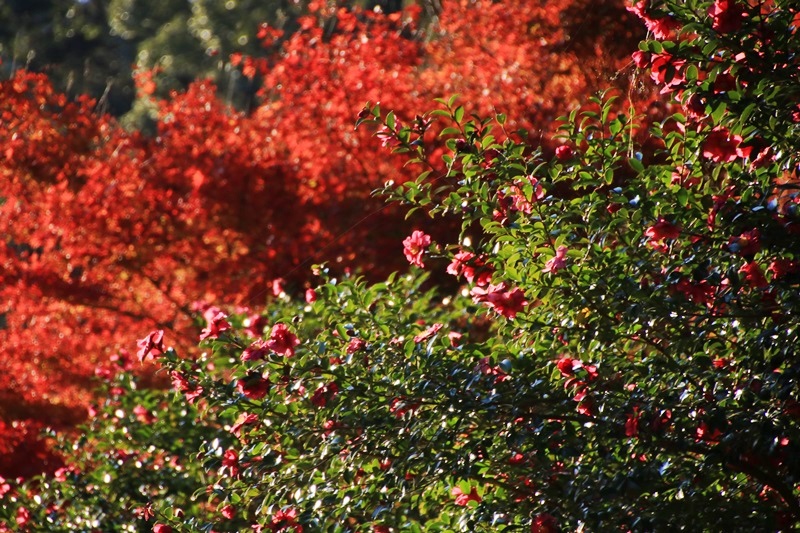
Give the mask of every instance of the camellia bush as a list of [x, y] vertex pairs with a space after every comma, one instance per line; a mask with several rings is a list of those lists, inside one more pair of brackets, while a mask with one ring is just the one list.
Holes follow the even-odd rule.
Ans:
[[[418, 170], [418, 179], [382, 189], [390, 201], [462, 224], [456, 242], [439, 242], [422, 230], [413, 231], [401, 244], [412, 270], [377, 283], [315, 267], [314, 282], [301, 300], [277, 295], [264, 310], [201, 308], [200, 356], [185, 357], [163, 330], [155, 329], [138, 341], [137, 359], [156, 362], [174, 385], [174, 393], [144, 389], [130, 371], [133, 356], [120, 355], [104, 371], [106, 397], [79, 441], [61, 440], [68, 464], [53, 477], [0, 482], [0, 518], [9, 530], [88, 531], [513, 531], [790, 531], [800, 527], [800, 363], [797, 357], [800, 271], [800, 232], [798, 228], [798, 12], [790, 2], [663, 0], [631, 6], [652, 33], [632, 58], [672, 100], [668, 117], [655, 123], [612, 93], [600, 94], [583, 110], [564, 115], [554, 154], [509, 128], [507, 116], [470, 116], [454, 96], [415, 120], [368, 104], [357, 120]], [[436, 128], [445, 144], [444, 171], [428, 163], [429, 128]], [[455, 292], [430, 283], [429, 273], [445, 271], [462, 284]]]
[[[196, 80], [183, 92], [165, 96], [179, 72], [140, 71], [136, 81], [137, 103], [153, 112], [151, 135], [125, 129], [114, 118], [100, 114], [107, 100], [72, 99], [58, 91], [58, 79], [19, 70], [0, 83], [0, 282], [0, 343], [5, 371], [0, 379], [0, 476], [29, 476], [61, 465], [37, 436], [43, 427], [72, 428], [85, 418], [95, 368], [119, 350], [134, 344], [141, 330], [162, 329], [177, 352], [194, 356], [198, 329], [194, 323], [195, 303], [262, 306], [273, 292], [302, 292], [309, 284], [309, 266], [327, 261], [332, 272], [360, 271], [376, 282], [406, 264], [398, 243], [414, 229], [424, 229], [440, 240], [457, 234], [458, 223], [425, 222], [422, 216], [405, 221], [403, 210], [369, 194], [390, 179], [399, 183], [416, 177], [401, 154], [388, 154], [368, 128], [353, 129], [354, 118], [367, 100], [388, 102], [409, 123], [436, 98], [460, 92], [473, 112], [507, 114], [511, 129], [525, 129], [538, 138], [549, 139], [556, 116], [612, 81], [623, 87], [633, 67], [628, 54], [644, 33], [620, 0], [572, 0], [558, 3], [449, 2], [431, 12], [432, 2], [418, 2], [388, 13], [347, 7], [333, 2], [292, 2], [293, 28], [271, 26], [255, 11], [248, 32], [264, 46], [261, 56], [234, 54], [223, 46], [214, 63], [258, 93], [246, 113], [229, 107], [235, 85], [224, 84], [221, 92], [209, 80]], [[151, 22], [165, 25], [146, 64], [159, 46], [192, 38], [181, 21], [166, 25], [187, 2], [146, 4], [114, 1], [113, 12], [131, 11], [127, 26], [114, 25], [123, 34], [146, 29]], [[227, 22], [215, 19], [212, 4], [192, 4], [197, 19], [210, 18], [196, 31], [214, 36], [248, 6], [224, 1]], [[444, 144], [431, 129], [427, 136], [428, 160], [440, 168]], [[179, 71], [197, 62], [174, 60]], [[645, 102], [653, 91], [635, 94]], [[171, 58], [189, 57], [172, 49]], [[593, 5], [588, 22], [585, 5]]]

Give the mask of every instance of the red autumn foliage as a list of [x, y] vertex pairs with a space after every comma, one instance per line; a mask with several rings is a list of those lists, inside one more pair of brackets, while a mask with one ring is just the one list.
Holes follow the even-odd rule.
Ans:
[[[304, 280], [308, 263], [328, 260], [343, 266], [357, 266], [377, 277], [404, 266], [401, 240], [411, 232], [399, 213], [369, 194], [389, 179], [399, 182], [416, 174], [397, 156], [386, 157], [366, 127], [353, 131], [354, 119], [366, 101], [387, 101], [408, 124], [414, 122], [412, 110], [428, 108], [432, 99], [459, 93], [469, 112], [508, 114], [507, 131], [522, 129], [546, 139], [556, 117], [614, 79], [625, 85], [631, 68], [629, 54], [642, 34], [621, 1], [572, 0], [559, 3], [446, 2], [437, 23], [419, 29], [417, 7], [390, 16], [358, 11], [312, 11], [274, 57], [238, 59], [249, 77], [263, 75], [262, 103], [249, 115], [229, 109], [217, 96], [214, 85], [198, 80], [186, 92], [157, 103], [160, 120], [153, 138], [125, 130], [108, 117], [98, 115], [88, 97], [72, 102], [55, 91], [44, 76], [21, 72], [0, 84], [0, 199], [2, 324], [0, 335], [4, 364], [0, 395], [0, 474], [22, 476], [59, 465], [36, 436], [44, 424], [67, 428], [84, 417], [95, 367], [123, 348], [133, 349], [142, 331], [164, 330], [163, 341], [151, 339], [144, 354], [174, 346], [190, 354], [200, 333], [191, 303], [200, 300], [220, 305], [257, 305], [266, 301], [268, 283], [281, 276], [292, 288]], [[289, 333], [276, 350], [291, 356], [294, 341]], [[525, 303], [512, 292], [506, 313], [513, 314]], [[173, 375], [187, 391], [194, 386]]]

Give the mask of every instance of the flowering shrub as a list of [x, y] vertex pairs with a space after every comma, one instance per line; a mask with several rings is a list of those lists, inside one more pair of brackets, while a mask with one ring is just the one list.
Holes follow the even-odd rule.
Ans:
[[[100, 529], [150, 527], [155, 531], [567, 531], [790, 531], [800, 526], [799, 340], [800, 239], [797, 229], [797, 129], [791, 105], [796, 78], [798, 14], [787, 1], [757, 4], [668, 0], [634, 5], [655, 39], [643, 42], [637, 63], [651, 68], [663, 93], [674, 96], [674, 114], [652, 125], [642, 146], [647, 117], [616, 112], [609, 93], [593, 99], [591, 109], [566, 115], [558, 139], [566, 148], [552, 154], [504, 132], [505, 116], [469, 117], [453, 97], [420, 119], [442, 122], [444, 172], [429, 171], [427, 135], [373, 105], [360, 115], [360, 126], [380, 131], [383, 143], [421, 170], [420, 178], [383, 189], [389, 199], [462, 224], [455, 242], [438, 242], [419, 229], [397, 246], [416, 267], [378, 284], [317, 268], [312, 295], [301, 301], [278, 296], [261, 315], [206, 309], [200, 357], [180, 357], [158, 330], [142, 338], [142, 357], [154, 355], [178, 391], [172, 405], [135, 387], [128, 373], [119, 373], [105, 410], [70, 456], [77, 466], [66, 483], [43, 478], [24, 485], [0, 483], [7, 503], [0, 510], [8, 526], [70, 528], [78, 515]], [[138, 460], [128, 467], [142, 472], [135, 489], [111, 482], [122, 470], [110, 469], [87, 445], [135, 450]], [[172, 448], [146, 431], [168, 416], [183, 432], [181, 444]], [[456, 292], [428, 286], [428, 271], [447, 271], [464, 284]], [[107, 509], [59, 494], [86, 486], [90, 500], [122, 503]], [[169, 450], [169, 465], [181, 465], [181, 476], [146, 461]]]
[[[335, 7], [332, 2], [310, 2], [296, 32], [285, 33], [253, 19], [253, 33], [265, 46], [264, 57], [233, 56], [217, 58], [228, 72], [239, 69], [250, 85], [263, 87], [249, 114], [230, 109], [209, 81], [198, 80], [182, 93], [157, 100], [158, 73], [140, 71], [136, 85], [157, 118], [152, 138], [123, 129], [112, 118], [97, 115], [98, 104], [84, 97], [75, 102], [56, 92], [44, 76], [19, 71], [0, 85], [0, 229], [3, 235], [0, 334], [5, 369], [0, 385], [0, 474], [28, 475], [60, 465], [35, 438], [44, 425], [69, 428], [83, 419], [95, 368], [123, 347], [130, 350], [140, 330], [162, 330], [181, 354], [192, 353], [197, 336], [193, 305], [199, 300], [212, 305], [263, 305], [269, 293], [305, 291], [309, 265], [327, 260], [335, 271], [363, 270], [374, 282], [406, 264], [399, 243], [414, 227], [439, 238], [454, 233], [452, 225], [425, 224], [421, 215], [405, 223], [401, 209], [388, 207], [369, 193], [389, 180], [402, 181], [415, 177], [401, 156], [382, 151], [368, 127], [353, 131], [353, 118], [367, 99], [389, 101], [404, 121], [433, 140], [437, 134], [428, 121], [413, 118], [436, 97], [460, 91], [480, 111], [488, 113], [501, 103], [512, 128], [523, 128], [543, 139], [563, 105], [572, 107], [629, 61], [621, 42], [633, 46], [642, 32], [618, 0], [591, 3], [598, 24], [585, 24], [585, 0], [558, 3], [503, 5], [491, 2], [447, 2], [433, 23], [421, 26], [419, 5], [389, 14]], [[433, 143], [427, 159], [440, 167], [441, 143]], [[148, 14], [138, 2], [128, 25]], [[385, 142], [396, 143], [393, 131], [386, 130]], [[287, 12], [297, 13], [301, 5], [291, 1]], [[613, 40], [598, 28], [615, 28]]]

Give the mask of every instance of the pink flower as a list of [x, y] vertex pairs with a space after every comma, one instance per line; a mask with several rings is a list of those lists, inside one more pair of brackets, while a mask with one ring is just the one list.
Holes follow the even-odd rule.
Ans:
[[566, 267], [566, 252], [568, 251], [568, 247], [561, 245], [556, 251], [555, 256], [546, 262], [545, 267], [542, 272], [546, 273], [550, 273], [554, 274]]
[[424, 269], [424, 265], [422, 261], [423, 254], [425, 250], [431, 243], [431, 237], [423, 232], [416, 229], [412, 234], [403, 241], [404, 249], [404, 255], [411, 264]]
[[137, 353], [138, 359], [142, 362], [153, 355], [158, 355], [165, 352], [163, 341], [164, 334], [164, 330], [156, 330], [158, 331], [153, 331], [144, 338], [137, 341], [139, 348]]
[[274, 296], [279, 296], [285, 292], [283, 285], [285, 281], [283, 278], [278, 278], [272, 281], [271, 286], [272, 292]]
[[269, 352], [269, 348], [266, 341], [263, 339], [258, 339], [242, 351], [241, 358], [242, 361], [247, 361], [265, 359]]
[[295, 352], [294, 348], [300, 344], [299, 340], [293, 333], [288, 330], [287, 326], [281, 323], [278, 323], [273, 326], [270, 337], [266, 345], [268, 348], [276, 353], [289, 357], [293, 356]]
[[435, 335], [444, 325], [440, 323], [436, 323], [429, 327], [424, 331], [414, 337], [414, 343], [421, 343]]
[[523, 291], [518, 288], [509, 291], [504, 282], [496, 285], [490, 285], [485, 289], [478, 287], [473, 288], [471, 292], [473, 299], [476, 303], [485, 303], [501, 315], [512, 319], [528, 304]]
[[152, 424], [156, 420], [156, 416], [146, 408], [141, 405], [137, 405], [132, 411], [136, 418], [140, 423], [147, 424]]
[[220, 334], [231, 329], [231, 325], [227, 322], [225, 313], [217, 312], [208, 322], [208, 324], [206, 328], [202, 330], [200, 338], [201, 341], [207, 339], [218, 339]]
[[480, 503], [482, 499], [477, 492], [476, 487], [471, 487], [470, 493], [466, 494], [462, 491], [460, 487], [453, 487], [451, 490], [451, 495], [455, 497], [455, 504], [459, 506], [467, 506], [470, 501], [474, 501]]
[[15, 520], [19, 526], [24, 527], [29, 523], [31, 517], [30, 513], [28, 509], [24, 507], [19, 507], [17, 510]]

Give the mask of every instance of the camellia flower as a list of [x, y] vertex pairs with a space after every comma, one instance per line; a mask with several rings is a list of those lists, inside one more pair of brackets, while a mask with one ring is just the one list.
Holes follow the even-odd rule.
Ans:
[[476, 487], [471, 487], [470, 493], [466, 494], [462, 491], [460, 487], [453, 487], [451, 490], [451, 495], [455, 497], [455, 504], [459, 506], [467, 506], [470, 501], [474, 501], [480, 503], [482, 499], [477, 492]]
[[561, 145], [556, 148], [555, 152], [556, 158], [560, 161], [566, 161], [570, 160], [573, 156], [573, 151], [571, 147], [567, 145]]
[[557, 533], [560, 531], [557, 525], [555, 518], [551, 515], [547, 513], [543, 513], [535, 516], [532, 520], [530, 529], [531, 533]]
[[223, 455], [222, 462], [223, 469], [227, 469], [231, 477], [236, 477], [239, 472], [239, 456], [236, 450], [231, 448], [225, 451]]
[[266, 344], [268, 348], [276, 353], [289, 357], [293, 356], [295, 352], [294, 348], [300, 344], [299, 340], [292, 332], [288, 330], [287, 326], [281, 323], [278, 323], [273, 326], [270, 337]]
[[338, 394], [339, 389], [336, 383], [332, 382], [328, 384], [320, 386], [313, 394], [311, 398], [312, 404], [317, 407], [323, 407]]
[[141, 362], [155, 354], [156, 355], [166, 352], [163, 344], [164, 332], [163, 330], [158, 330], [150, 333], [144, 338], [137, 341], [139, 348], [137, 355], [140, 361]]
[[476, 287], [472, 289], [471, 293], [475, 302], [480, 303], [485, 303], [504, 317], [512, 319], [528, 304], [523, 291], [518, 288], [509, 291], [506, 285], [503, 281], [502, 283], [495, 285], [491, 285], [487, 288]]
[[742, 137], [739, 135], [731, 135], [729, 131], [723, 128], [717, 128], [710, 132], [703, 145], [703, 156], [717, 163], [732, 162], [738, 158], [745, 158], [749, 156], [752, 149], [751, 147], [741, 148]]
[[242, 351], [241, 358], [242, 361], [247, 361], [265, 359], [270, 350], [266, 343], [268, 342], [263, 339], [258, 339]]
[[241, 413], [237, 418], [233, 426], [230, 427], [230, 432], [238, 437], [240, 436], [242, 428], [246, 425], [251, 425], [257, 423], [259, 419], [257, 415], [252, 413]]
[[430, 338], [438, 332], [444, 325], [440, 323], [436, 323], [429, 327], [424, 331], [414, 337], [414, 343], [420, 343]]
[[663, 218], [659, 218], [657, 222], [645, 231], [645, 235], [650, 240], [649, 244], [656, 249], [663, 252], [666, 251], [666, 247], [665, 240], [673, 240], [679, 237], [680, 233], [680, 227], [672, 223], [667, 221]]
[[472, 284], [473, 280], [477, 286], [486, 286], [491, 282], [492, 269], [486, 265], [483, 256], [477, 258], [474, 253], [467, 251], [459, 251], [453, 258], [452, 262], [448, 266], [446, 272], [455, 276], [464, 275], [465, 279]]
[[284, 511], [280, 509], [274, 513], [268, 526], [269, 529], [274, 532], [284, 532], [293, 529], [295, 533], [303, 533], [303, 526], [297, 523], [297, 513], [296, 509], [290, 508]]
[[229, 504], [222, 507], [219, 511], [222, 516], [227, 519], [231, 520], [235, 517], [236, 511], [235, 507]]
[[367, 343], [363, 339], [356, 337], [352, 337], [346, 349], [346, 353], [351, 354], [355, 353], [364, 349]]
[[191, 385], [187, 379], [177, 371], [172, 371], [170, 375], [172, 382], [174, 388], [180, 392], [184, 393], [189, 403], [193, 403], [203, 392], [203, 388], [201, 386]]
[[305, 291], [305, 299], [308, 304], [315, 302], [317, 299], [317, 295], [314, 289], [310, 288]]
[[271, 383], [268, 379], [257, 373], [253, 373], [237, 380], [237, 390], [246, 397], [253, 400], [262, 399], [269, 391]]
[[208, 325], [201, 333], [200, 340], [211, 339], [218, 339], [220, 334], [231, 329], [231, 325], [226, 320], [227, 316], [223, 312], [218, 312], [208, 321]]
[[431, 243], [431, 237], [423, 232], [416, 229], [412, 234], [403, 241], [404, 249], [404, 255], [411, 264], [424, 269], [424, 264], [422, 261], [423, 254], [425, 250]]
[[566, 267], [566, 262], [565, 258], [568, 250], [568, 247], [561, 245], [556, 251], [555, 256], [546, 262], [545, 267], [542, 272], [546, 273], [550, 273], [554, 274]]
[[708, 13], [712, 20], [712, 28], [719, 33], [729, 33], [738, 30], [741, 26], [743, 18], [745, 14], [743, 5], [736, 0], [716, 0], [709, 8]]
[[153, 526], [153, 533], [172, 533], [174, 529], [170, 526], [165, 524], [158, 523]]

